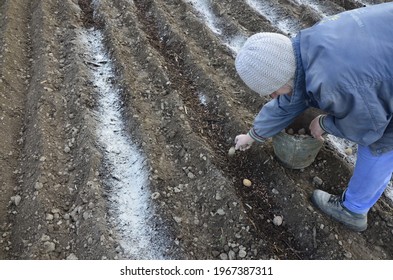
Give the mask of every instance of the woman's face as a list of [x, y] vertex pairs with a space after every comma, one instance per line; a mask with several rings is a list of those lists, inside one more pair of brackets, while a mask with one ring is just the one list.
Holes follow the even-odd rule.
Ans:
[[269, 95], [272, 99], [276, 98], [280, 95], [288, 94], [291, 95], [292, 93], [292, 87], [287, 84], [286, 84], [280, 88]]

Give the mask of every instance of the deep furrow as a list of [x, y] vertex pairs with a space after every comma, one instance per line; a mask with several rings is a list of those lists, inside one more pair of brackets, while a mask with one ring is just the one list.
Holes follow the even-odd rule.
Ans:
[[[27, 95], [27, 107], [23, 134], [24, 146], [22, 165], [22, 170], [30, 170], [29, 174], [23, 174], [22, 181], [19, 191], [22, 200], [18, 210], [18, 215], [15, 215], [13, 231], [25, 234], [14, 234], [13, 247], [15, 257], [34, 258], [34, 255], [30, 255], [29, 250], [40, 245], [36, 236], [30, 235], [30, 230], [34, 228], [41, 228], [45, 220], [45, 215], [50, 213], [53, 200], [54, 193], [49, 190], [56, 188], [58, 172], [53, 172], [53, 167], [46, 165], [47, 159], [56, 158], [60, 163], [64, 164], [61, 153], [65, 143], [59, 142], [57, 137], [63, 134], [64, 127], [56, 127], [55, 120], [63, 117], [62, 98], [56, 94], [57, 88], [52, 87], [58, 73], [49, 72], [49, 67], [54, 64], [55, 56], [58, 55], [52, 40], [48, 34], [55, 34], [54, 30], [47, 30], [54, 27], [47, 21], [49, 16], [45, 13], [48, 8], [40, 1], [32, 1], [31, 6], [31, 26], [42, 26], [42, 29], [32, 28], [31, 36], [32, 40], [32, 65], [30, 73], [31, 77]], [[17, 221], [21, 219], [27, 219], [29, 225], [26, 229]], [[37, 231], [38, 235], [43, 235], [48, 233]], [[36, 208], [38, 210], [34, 213], [28, 210]]]
[[[125, 6], [124, 11], [124, 19], [115, 22], [110, 19], [110, 15], [118, 11], [103, 4], [97, 8], [99, 17], [105, 21], [105, 41], [108, 47], [116, 65], [121, 87], [128, 111], [126, 112], [128, 121], [133, 129], [127, 129], [131, 132], [132, 138], [139, 139], [141, 147], [155, 148], [149, 142], [162, 141], [160, 136], [154, 135], [157, 133], [167, 135], [166, 137], [170, 138], [173, 132], [165, 131], [162, 130], [162, 123], [170, 121], [177, 123], [181, 121], [180, 115], [177, 111], [177, 106], [183, 106], [179, 104], [174, 108], [174, 104], [170, 104], [165, 100], [170, 100], [170, 81], [163, 69], [163, 67], [156, 58], [155, 50], [149, 46], [146, 36], [139, 27], [139, 23], [135, 21], [135, 11], [133, 6]], [[158, 162], [165, 160], [168, 156], [165, 146], [164, 149], [149, 151], [146, 155], [158, 157]], [[163, 101], [157, 102], [151, 102], [151, 96], [162, 96]], [[170, 174], [175, 167], [168, 167], [170, 170], [163, 170], [162, 176], [167, 179], [165, 174]], [[118, 31], [123, 31], [124, 22], [133, 27], [123, 33]], [[175, 115], [169, 118], [164, 111], [174, 111]], [[126, 54], [127, 60], [122, 62], [120, 58]], [[134, 71], [140, 67], [144, 70], [141, 72]], [[154, 130], [149, 130], [149, 127], [154, 127]], [[117, 5], [123, 3], [118, 0]], [[155, 75], [152, 75], [150, 71], [154, 71]], [[111, 27], [116, 25], [116, 29]], [[184, 132], [188, 134], [189, 130]]]
[[[87, 88], [88, 84], [88, 77], [85, 73], [86, 63], [78, 52], [76, 33], [80, 20], [80, 8], [72, 3], [40, 1], [32, 1], [32, 9], [25, 9], [31, 13], [32, 17], [30, 24], [32, 28], [31, 38], [32, 58], [31, 76], [27, 94], [27, 107], [23, 133], [24, 147], [21, 169], [30, 171], [22, 174], [17, 194], [21, 196], [21, 203], [12, 211], [16, 214], [11, 220], [13, 224], [12, 252], [14, 258], [24, 258], [28, 259], [43, 258], [47, 259], [90, 258], [115, 257], [105, 248], [114, 247], [113, 240], [107, 240], [105, 212], [101, 212], [98, 206], [96, 211], [93, 206], [104, 203], [101, 197], [102, 192], [97, 181], [98, 171], [100, 167], [100, 156], [95, 150], [92, 132], [91, 122], [88, 108], [94, 105], [94, 99]], [[82, 233], [84, 238], [75, 238]]]
[[[149, 172], [150, 186], [147, 186], [154, 195], [161, 198], [157, 202], [159, 215], [155, 218], [157, 225], [157, 231], [176, 221], [189, 219], [182, 217], [188, 213], [181, 213], [181, 205], [176, 205], [173, 210], [166, 213], [165, 197], [170, 195], [170, 191], [176, 184], [181, 185], [187, 176], [185, 172], [178, 166], [179, 162], [173, 157], [173, 153], [183, 150], [189, 140], [184, 138], [184, 144], [174, 144], [171, 139], [178, 133], [190, 135], [190, 128], [186, 126], [185, 131], [172, 131], [164, 129], [167, 123], [182, 123], [179, 108], [183, 105], [176, 102], [176, 93], [169, 93], [169, 80], [156, 57], [154, 49], [150, 49], [143, 32], [138, 28], [139, 24], [135, 20], [133, 7], [124, 2], [117, 2], [118, 5], [127, 5], [120, 10], [125, 10], [123, 22], [111, 20], [111, 14], [117, 14], [117, 10], [103, 3], [97, 7], [98, 15], [104, 21], [106, 41], [115, 64], [118, 69], [117, 74], [121, 76], [120, 81], [127, 114], [126, 119], [129, 126], [126, 131], [141, 147], [147, 157], [147, 163], [150, 168]], [[168, 251], [166, 258], [175, 258], [181, 253], [178, 248], [173, 248]], [[124, 23], [132, 27], [123, 34], [121, 28]], [[162, 100], [155, 102], [151, 102], [153, 96], [162, 96]], [[182, 236], [175, 232], [168, 233], [177, 236]], [[141, 73], [132, 69], [143, 69]], [[161, 234], [165, 234], [165, 231], [161, 230]], [[118, 27], [112, 29], [112, 25]]]
[[[35, 258], [34, 254], [30, 255], [30, 249], [36, 249], [35, 246], [40, 246], [36, 236], [32, 236], [29, 231], [33, 228], [40, 228], [45, 221], [45, 215], [50, 213], [54, 197], [54, 193], [50, 191], [55, 185], [58, 173], [53, 172], [52, 166], [47, 166], [46, 161], [54, 158], [64, 165], [60, 151], [64, 143], [59, 142], [58, 136], [62, 135], [62, 127], [56, 127], [55, 119], [63, 117], [62, 100], [56, 93], [57, 89], [53, 87], [54, 80], [58, 77], [57, 73], [49, 72], [49, 67], [53, 66], [57, 50], [48, 34], [54, 34], [53, 26], [47, 21], [49, 17], [45, 13], [48, 8], [40, 1], [33, 1], [31, 7], [32, 15], [31, 26], [38, 25], [43, 29], [32, 28], [31, 36], [32, 40], [32, 58], [31, 77], [27, 95], [27, 105], [24, 134], [24, 151], [22, 161], [22, 170], [30, 170], [29, 174], [23, 174], [22, 181], [19, 191], [22, 198], [21, 204], [15, 217], [13, 231], [25, 234], [14, 234], [13, 247], [16, 256], [24, 258]], [[25, 229], [18, 220], [27, 218], [29, 226]], [[48, 233], [37, 231], [38, 235], [43, 235]], [[28, 210], [36, 208], [38, 210], [34, 213]]]
[[0, 124], [2, 135], [0, 138], [0, 168], [1, 172], [0, 179], [0, 259], [7, 259], [8, 252], [11, 248], [10, 237], [10, 225], [7, 220], [7, 213], [9, 213], [7, 206], [11, 200], [16, 205], [19, 201], [19, 197], [14, 195], [15, 190], [17, 190], [18, 178], [21, 171], [18, 160], [21, 155], [21, 133], [23, 122], [25, 107], [26, 84], [29, 79], [29, 31], [28, 20], [29, 16], [26, 12], [29, 6], [27, 2], [22, 3], [14, 1], [1, 1], [0, 6], [0, 100]]
[[[92, 85], [97, 96], [97, 105], [94, 111], [96, 123], [96, 142], [103, 154], [102, 171], [103, 186], [106, 190], [108, 205], [109, 225], [119, 241], [119, 250], [123, 250], [125, 258], [138, 259], [152, 259], [175, 258], [175, 251], [168, 248], [169, 244], [168, 232], [162, 224], [162, 219], [156, 212], [153, 198], [160, 194], [151, 192], [149, 180], [154, 174], [149, 168], [144, 152], [134, 143], [135, 131], [128, 129], [124, 114], [125, 110], [121, 87], [116, 84], [117, 79], [112, 58], [107, 55], [107, 50], [104, 46], [104, 37], [101, 29], [105, 30], [106, 21], [97, 17], [92, 17], [99, 28], [84, 30], [80, 35], [86, 54], [86, 58], [95, 66], [90, 69]], [[100, 1], [93, 1], [91, 5], [99, 16]]]

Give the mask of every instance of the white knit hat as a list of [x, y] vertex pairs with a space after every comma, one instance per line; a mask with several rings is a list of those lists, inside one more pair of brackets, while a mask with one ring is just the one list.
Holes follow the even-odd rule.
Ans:
[[238, 73], [241, 78], [249, 88], [263, 96], [267, 95], [272, 93], [287, 83], [294, 78], [296, 67], [296, 62], [291, 40], [286, 36], [276, 33], [258, 33], [248, 38], [243, 46], [239, 51], [236, 57], [235, 66]]

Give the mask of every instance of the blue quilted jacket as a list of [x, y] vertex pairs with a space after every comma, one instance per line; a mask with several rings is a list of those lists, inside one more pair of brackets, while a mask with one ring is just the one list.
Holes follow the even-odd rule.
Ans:
[[377, 155], [393, 149], [393, 3], [385, 3], [344, 12], [324, 19], [312, 27], [302, 30], [292, 40], [297, 62], [293, 92], [291, 96], [283, 95], [265, 104], [255, 119], [254, 125], [249, 133], [256, 141], [261, 141], [276, 134], [289, 125], [293, 119], [309, 107], [319, 108], [328, 114], [321, 121], [323, 129], [327, 132], [338, 137], [348, 139], [358, 144], [370, 147], [372, 152]]

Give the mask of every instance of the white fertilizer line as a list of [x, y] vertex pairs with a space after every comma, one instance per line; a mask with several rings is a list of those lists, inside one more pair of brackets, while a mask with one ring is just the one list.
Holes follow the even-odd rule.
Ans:
[[215, 15], [210, 6], [210, 0], [184, 0], [188, 3], [191, 4], [205, 23], [208, 28], [223, 42], [223, 44], [236, 53], [244, 43], [247, 37], [243, 34], [239, 34], [235, 36], [229, 36], [225, 35], [223, 30], [219, 27], [220, 19]]
[[149, 174], [144, 155], [140, 152], [130, 138], [121, 114], [120, 92], [112, 83], [114, 73], [112, 64], [104, 49], [102, 32], [95, 30], [81, 30], [80, 40], [85, 48], [87, 57], [93, 66], [90, 67], [98, 97], [97, 124], [97, 136], [99, 145], [103, 148], [106, 168], [110, 175], [105, 182], [110, 194], [109, 198], [111, 219], [117, 233], [121, 236], [120, 244], [128, 257], [134, 259], [163, 259], [162, 238], [157, 236], [150, 223], [152, 216], [151, 194], [149, 188]]
[[217, 26], [218, 21], [216, 17], [210, 8], [208, 0], [186, 0], [186, 2], [190, 3], [194, 8], [195, 10], [199, 12], [202, 18], [203, 19], [204, 19], [206, 24], [212, 32], [218, 35], [222, 35], [222, 30]]
[[246, 0], [247, 4], [258, 13], [267, 19], [275, 26], [280, 29], [283, 33], [287, 34], [296, 35], [300, 28], [300, 22], [293, 18], [285, 14], [285, 12], [280, 11], [280, 7], [268, 1], [258, 0]]
[[325, 9], [323, 5], [316, 3], [319, 1], [305, 0], [294, 0], [297, 4], [302, 5], [308, 6], [309, 7], [317, 13], [323, 17], [326, 17], [330, 15], [332, 15], [327, 12], [324, 11], [328, 8], [326, 8]]

